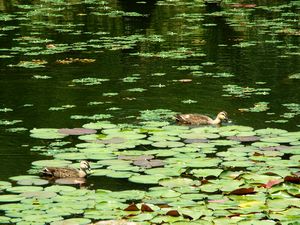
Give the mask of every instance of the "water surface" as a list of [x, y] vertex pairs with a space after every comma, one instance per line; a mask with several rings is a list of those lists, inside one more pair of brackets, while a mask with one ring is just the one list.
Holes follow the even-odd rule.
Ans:
[[[44, 144], [43, 141], [30, 139], [28, 131], [33, 128], [52, 127], [56, 128], [79, 127], [90, 121], [70, 119], [72, 115], [111, 114], [111, 122], [136, 124], [142, 110], [167, 109], [177, 112], [188, 113], [192, 112], [201, 113], [214, 117], [219, 111], [226, 110], [234, 124], [251, 126], [255, 128], [275, 127], [294, 131], [299, 129], [300, 79], [289, 79], [290, 75], [299, 74], [300, 65], [299, 54], [299, 3], [295, 1], [254, 1], [255, 5], [233, 6], [228, 2], [220, 7], [208, 7], [198, 1], [148, 1], [142, 2], [124, 1], [73, 1], [69, 2], [44, 0], [26, 2], [0, 1], [0, 63], [1, 67], [0, 84], [0, 128], [1, 180], [7, 180], [10, 176], [24, 174], [31, 168], [31, 162], [45, 157], [29, 150], [34, 146]], [[225, 85], [234, 85], [245, 88], [254, 88], [252, 95], [247, 91], [240, 97], [237, 93], [229, 95]], [[74, 79], [95, 78], [108, 79], [100, 84], [75, 83]], [[267, 108], [256, 112], [244, 112], [260, 102], [267, 102]], [[9, 128], [26, 128], [26, 131], [12, 132]], [[292, 110], [282, 104], [295, 103], [295, 109]], [[191, 79], [191, 82], [181, 82], [180, 79]], [[266, 89], [257, 94], [255, 89]], [[52, 108], [64, 106], [65, 109]]]

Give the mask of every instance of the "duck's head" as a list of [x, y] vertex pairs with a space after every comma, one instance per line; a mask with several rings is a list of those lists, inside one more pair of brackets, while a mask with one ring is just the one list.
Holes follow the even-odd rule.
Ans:
[[91, 170], [91, 169], [90, 165], [88, 161], [83, 160], [83, 161], [80, 162], [80, 168], [83, 170]]
[[218, 113], [217, 118], [218, 118], [222, 121], [228, 121], [228, 117], [226, 112], [225, 111], [221, 111], [223, 112]]

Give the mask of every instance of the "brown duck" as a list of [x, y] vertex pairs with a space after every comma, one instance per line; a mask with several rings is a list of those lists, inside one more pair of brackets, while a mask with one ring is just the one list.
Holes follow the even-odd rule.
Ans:
[[76, 169], [67, 167], [46, 167], [42, 169], [41, 174], [43, 176], [54, 178], [83, 178], [87, 176], [88, 175], [87, 170], [90, 170], [90, 166], [88, 162], [86, 161], [81, 161], [80, 164], [80, 169]]
[[224, 111], [223, 111], [219, 113], [215, 119], [213, 119], [207, 116], [199, 114], [179, 114], [175, 116], [176, 121], [180, 123], [186, 124], [197, 125], [217, 125], [222, 123], [222, 121], [226, 120], [226, 121], [228, 120], [227, 113]]

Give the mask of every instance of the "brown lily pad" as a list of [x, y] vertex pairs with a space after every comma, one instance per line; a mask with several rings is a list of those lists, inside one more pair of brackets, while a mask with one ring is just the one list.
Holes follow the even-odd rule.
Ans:
[[139, 211], [139, 208], [135, 205], [137, 204], [133, 203], [131, 204], [127, 207], [123, 210], [125, 211]]
[[141, 211], [144, 212], [153, 212], [154, 210], [149, 206], [145, 204], [142, 204], [141, 207]]
[[296, 175], [292, 175], [294, 176], [286, 176], [284, 179], [285, 182], [289, 182], [293, 183], [300, 184], [300, 177]]
[[117, 137], [113, 137], [109, 139], [101, 140], [101, 143], [106, 144], [120, 144], [126, 142], [126, 139], [125, 138]]
[[228, 136], [227, 138], [228, 140], [232, 140], [242, 142], [252, 142], [259, 141], [260, 139], [259, 137], [255, 136]]
[[277, 146], [273, 146], [267, 147], [262, 147], [261, 150], [270, 151], [278, 151], [287, 149], [291, 148], [291, 146], [281, 145]]
[[167, 212], [166, 215], [174, 217], [179, 217], [180, 215], [180, 213], [176, 210], [171, 210]]
[[86, 179], [84, 178], [73, 178], [69, 177], [71, 178], [63, 178], [57, 179], [56, 178], [55, 183], [59, 184], [63, 184], [72, 185], [77, 184], [81, 185], [79, 184], [84, 184], [86, 183]]
[[241, 188], [237, 189], [233, 191], [230, 192], [230, 194], [235, 195], [242, 195], [251, 194], [255, 193], [254, 188]]

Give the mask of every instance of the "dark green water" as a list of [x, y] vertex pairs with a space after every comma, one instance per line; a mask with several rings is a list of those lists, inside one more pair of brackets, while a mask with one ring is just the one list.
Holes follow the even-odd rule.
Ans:
[[[187, 113], [192, 112], [215, 116], [217, 112], [224, 110], [228, 112], [233, 123], [257, 128], [274, 127], [295, 131], [299, 130], [300, 107], [296, 105], [294, 110], [289, 109], [282, 104], [291, 103], [300, 104], [300, 79], [289, 79], [289, 76], [300, 73], [299, 28], [299, 3], [295, 1], [254, 1], [249, 3], [257, 5], [229, 5], [230, 1], [218, 8], [210, 8], [198, 1], [149, 1], [145, 2], [121, 1], [70, 1], [46, 1], [0, 1], [0, 110], [0, 148], [1, 180], [7, 180], [10, 176], [24, 174], [31, 168], [31, 162], [46, 157], [30, 151], [33, 146], [45, 143], [29, 137], [29, 129], [46, 127], [63, 128], [79, 127], [90, 121], [70, 119], [71, 115], [111, 114], [113, 123], [136, 123], [141, 110], [168, 109], [177, 112]], [[266, 93], [258, 95], [252, 94], [247, 97], [228, 96], [223, 85], [236, 85], [246, 88], [267, 88]], [[95, 85], [83, 85], [71, 81], [87, 77], [109, 79], [101, 84]], [[253, 107], [257, 102], [268, 102], [268, 108], [259, 112], [244, 112], [240, 109]], [[74, 62], [67, 64], [61, 64], [56, 62], [67, 58], [96, 59], [92, 63]], [[37, 68], [27, 68], [22, 61], [32, 62], [32, 60], [43, 60], [46, 64]], [[71, 104], [76, 107], [61, 110], [49, 110], [50, 107], [58, 107]], [[123, 82], [123, 77], [139, 77], [135, 82]], [[21, 127], [28, 131], [11, 132], [7, 129]], [[144, 88], [143, 92], [127, 91], [133, 88]], [[8, 125], [6, 121], [22, 120], [20, 123]], [[37, 79], [37, 75], [51, 77], [48, 79]], [[191, 79], [191, 82], [179, 82], [180, 79]], [[220, 74], [231, 74], [231, 77], [220, 77]], [[114, 96], [108, 96], [104, 93], [118, 93]], [[285, 112], [293, 118], [284, 118]], [[91, 106], [90, 102], [102, 102]], [[5, 107], [14, 110], [5, 112]]]

